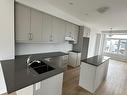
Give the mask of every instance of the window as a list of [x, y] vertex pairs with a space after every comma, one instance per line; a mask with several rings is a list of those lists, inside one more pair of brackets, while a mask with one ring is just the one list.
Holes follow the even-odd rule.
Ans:
[[122, 55], [126, 55], [127, 51], [126, 53], [127, 49], [127, 35], [118, 35], [108, 36], [107, 34], [106, 38], [107, 36], [104, 50], [105, 54], [106, 53], [118, 54]]

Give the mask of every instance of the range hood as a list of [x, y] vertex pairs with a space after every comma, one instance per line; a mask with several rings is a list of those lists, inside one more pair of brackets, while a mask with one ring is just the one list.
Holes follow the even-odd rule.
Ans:
[[69, 37], [65, 37], [65, 41], [68, 41], [75, 42], [75, 39], [73, 37], [67, 36]]

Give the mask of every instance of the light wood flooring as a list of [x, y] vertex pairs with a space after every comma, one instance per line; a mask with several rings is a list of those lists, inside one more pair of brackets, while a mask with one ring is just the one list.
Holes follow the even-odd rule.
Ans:
[[[114, 60], [110, 60], [110, 63], [107, 77], [106, 79], [99, 88], [94, 94], [95, 95], [127, 95], [127, 63], [123, 62], [116, 61]], [[94, 95], [90, 93], [83, 89], [78, 86], [79, 77], [79, 73], [80, 69], [79, 67], [75, 68], [69, 68], [69, 70], [67, 70], [64, 74], [63, 90], [63, 95]]]
[[[94, 95], [122, 95], [127, 95], [127, 63], [123, 62], [116, 61], [114, 60], [110, 60], [109, 70], [108, 73], [107, 78], [102, 84], [99, 89], [98, 89]], [[83, 89], [78, 86], [79, 76], [80, 69], [79, 67], [75, 68], [73, 68], [69, 67], [67, 71], [64, 74], [63, 90], [63, 95], [93, 95], [93, 94], [90, 93]], [[15, 93], [11, 93], [13, 94], [10, 94], [11, 95], [15, 95]], [[4, 94], [4, 95], [8, 95], [8, 94]]]

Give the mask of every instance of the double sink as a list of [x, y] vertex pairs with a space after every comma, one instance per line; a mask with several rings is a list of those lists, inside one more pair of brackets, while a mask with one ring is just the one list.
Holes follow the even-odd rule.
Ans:
[[37, 61], [30, 62], [32, 63], [28, 66], [37, 72], [39, 74], [46, 73], [46, 72], [54, 70], [55, 68], [52, 67], [45, 63], [45, 62], [39, 60]]

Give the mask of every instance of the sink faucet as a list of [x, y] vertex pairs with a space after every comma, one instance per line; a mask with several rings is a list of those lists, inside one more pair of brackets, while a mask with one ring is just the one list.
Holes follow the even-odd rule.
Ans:
[[26, 61], [27, 65], [27, 71], [29, 74], [30, 70], [30, 66], [32, 63], [30, 60], [32, 56], [31, 54], [27, 59]]
[[26, 64], [27, 62], [27, 66], [29, 66], [31, 64], [30, 61], [31, 56], [30, 55], [27, 59]]
[[40, 63], [42, 62], [38, 60], [33, 60], [31, 63], [31, 59], [32, 55], [30, 55], [27, 59], [26, 61], [28, 69], [30, 65], [35, 62]]

